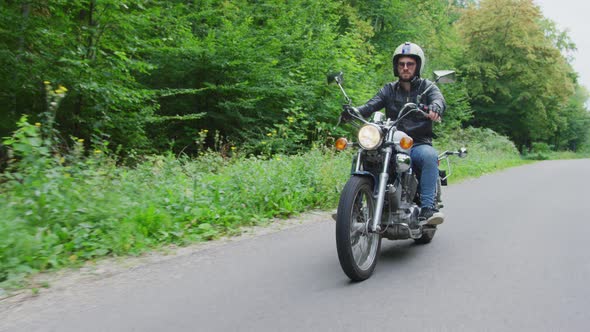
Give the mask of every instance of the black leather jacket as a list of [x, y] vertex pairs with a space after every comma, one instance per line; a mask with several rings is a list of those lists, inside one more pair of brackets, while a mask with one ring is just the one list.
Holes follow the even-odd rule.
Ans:
[[[368, 117], [375, 112], [385, 108], [387, 117], [394, 120], [397, 119], [398, 114], [405, 103], [412, 102], [418, 104], [428, 105], [431, 110], [438, 112], [441, 116], [446, 108], [446, 104], [442, 94], [437, 86], [433, 86], [426, 94], [422, 96], [421, 100], [417, 100], [419, 95], [423, 93], [433, 83], [428, 80], [417, 77], [412, 80], [410, 92], [406, 92], [397, 81], [388, 83], [371, 99], [364, 105], [357, 107], [363, 117]], [[413, 113], [401, 119], [403, 120], [397, 125], [399, 129], [405, 132], [414, 139], [415, 145], [425, 144], [432, 145], [432, 139], [433, 135], [432, 126], [432, 121], [417, 113]]]

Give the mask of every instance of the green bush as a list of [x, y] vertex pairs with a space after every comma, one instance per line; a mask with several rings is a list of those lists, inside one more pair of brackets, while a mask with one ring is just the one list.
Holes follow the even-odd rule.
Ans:
[[[525, 163], [522, 159], [514, 143], [504, 136], [498, 134], [491, 129], [470, 127], [465, 129], [459, 129], [438, 138], [435, 142], [435, 147], [441, 152], [447, 150], [455, 150], [461, 147], [465, 147], [469, 150], [466, 158], [453, 158], [452, 163], [452, 175], [449, 181], [456, 182], [466, 178], [475, 177], [509, 167], [519, 165]], [[446, 164], [442, 164], [441, 168], [446, 168]]]
[[524, 158], [532, 160], [546, 160], [550, 159], [550, 155], [553, 147], [546, 143], [542, 142], [533, 142], [531, 148], [528, 152], [524, 154]]
[[22, 119], [19, 131], [4, 141], [11, 147], [16, 159], [12, 160], [0, 186], [0, 191], [4, 197], [0, 204], [0, 285], [16, 286], [30, 273], [72, 265], [108, 255], [138, 254], [148, 249], [171, 243], [180, 244], [211, 239], [225, 234], [238, 232], [239, 226], [256, 224], [277, 216], [286, 216], [314, 208], [326, 208], [335, 206], [340, 189], [348, 174], [350, 155], [319, 149], [292, 156], [276, 155], [271, 159], [237, 157], [230, 160], [224, 159], [217, 153], [207, 153], [196, 159], [169, 155], [147, 157], [134, 168], [118, 166], [105, 150], [84, 151], [81, 142], [75, 144], [71, 154], [66, 156], [52, 155], [49, 148], [42, 142], [40, 128]]

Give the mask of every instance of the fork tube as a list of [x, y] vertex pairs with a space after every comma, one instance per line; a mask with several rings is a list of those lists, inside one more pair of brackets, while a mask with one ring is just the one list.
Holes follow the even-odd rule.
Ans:
[[363, 151], [363, 149], [359, 149], [357, 154], [357, 158], [354, 172], [359, 172], [361, 168], [361, 159]]
[[379, 180], [379, 186], [377, 196], [377, 201], [375, 209], [374, 217], [372, 221], [371, 227], [371, 231], [376, 232], [380, 230], [379, 225], [381, 218], [384, 201], [385, 193], [389, 175], [388, 173], [389, 163], [391, 158], [392, 152], [392, 148], [393, 147], [389, 146], [384, 149], [385, 153], [383, 171], [380, 175]]

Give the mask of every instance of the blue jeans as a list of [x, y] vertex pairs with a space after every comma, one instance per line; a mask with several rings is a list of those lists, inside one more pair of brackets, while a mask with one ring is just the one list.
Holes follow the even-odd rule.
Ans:
[[420, 174], [420, 178], [419, 180], [420, 186], [421, 208], [425, 207], [434, 208], [435, 206], [435, 194], [438, 175], [439, 177], [438, 164], [438, 155], [436, 150], [430, 145], [424, 144], [412, 147], [410, 154], [413, 168], [419, 170]]

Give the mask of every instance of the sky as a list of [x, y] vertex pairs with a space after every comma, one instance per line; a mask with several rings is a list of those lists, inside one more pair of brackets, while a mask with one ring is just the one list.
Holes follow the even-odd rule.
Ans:
[[544, 16], [556, 22], [561, 30], [568, 30], [568, 34], [574, 43], [576, 44], [577, 50], [574, 54], [575, 59], [573, 63], [574, 70], [576, 70], [580, 76], [578, 82], [590, 91], [590, 3], [582, 0], [534, 0], [535, 3], [540, 6]]

